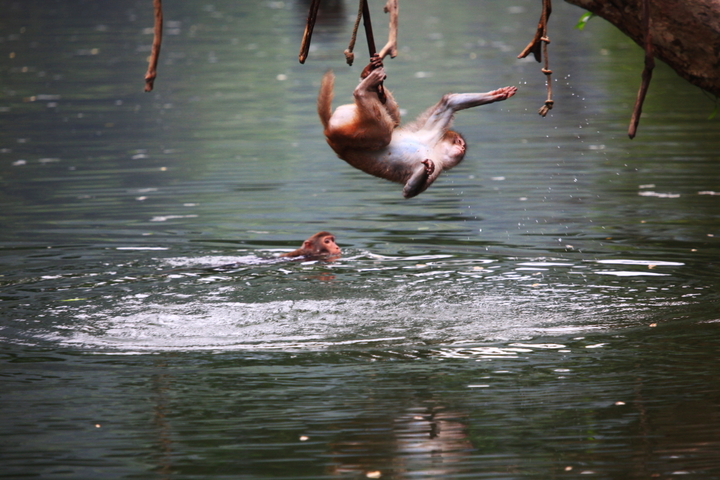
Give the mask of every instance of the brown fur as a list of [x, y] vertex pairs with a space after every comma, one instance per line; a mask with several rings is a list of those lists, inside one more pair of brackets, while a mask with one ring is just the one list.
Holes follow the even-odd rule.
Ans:
[[311, 258], [336, 257], [340, 255], [341, 251], [335, 242], [334, 235], [326, 231], [322, 231], [313, 235], [303, 242], [303, 244], [299, 249], [279, 255], [282, 257], [302, 257]]
[[[449, 170], [463, 160], [467, 146], [461, 135], [449, 129], [456, 111], [507, 99], [516, 93], [515, 87], [505, 87], [488, 93], [458, 94], [447, 94], [435, 105], [423, 113], [413, 122], [399, 128], [400, 121], [399, 108], [391, 93], [381, 85], [386, 76], [381, 64], [371, 61], [372, 69], [366, 68], [363, 72], [363, 77], [353, 93], [354, 103], [340, 106], [332, 113], [334, 75], [329, 71], [323, 76], [317, 102], [317, 109], [327, 142], [339, 157], [351, 165], [371, 175], [404, 184], [403, 193], [404, 198], [414, 197], [428, 188], [437, 178], [443, 170]], [[384, 89], [386, 100], [384, 104], [379, 98], [378, 92], [380, 88]]]

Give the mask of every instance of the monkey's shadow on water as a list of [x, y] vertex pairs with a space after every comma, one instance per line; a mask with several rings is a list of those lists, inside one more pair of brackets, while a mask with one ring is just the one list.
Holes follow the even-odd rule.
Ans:
[[[178, 350], [186, 351], [271, 350], [280, 351], [399, 347], [417, 348], [432, 345], [468, 345], [495, 342], [523, 341], [542, 336], [562, 335], [619, 328], [650, 322], [656, 308], [683, 304], [676, 292], [653, 289], [651, 294], [640, 294], [636, 288], [622, 288], [607, 279], [635, 277], [645, 282], [648, 277], [665, 285], [672, 276], [668, 273], [642, 271], [642, 265], [632, 269], [612, 269], [596, 264], [510, 260], [458, 259], [447, 255], [395, 258], [361, 254], [332, 263], [312, 262], [259, 263], [254, 260], [232, 272], [189, 270], [154, 279], [152, 293], [144, 285], [108, 293], [96, 301], [75, 305], [62, 304], [51, 307], [49, 313], [59, 320], [57, 324], [74, 326], [50, 329], [39, 335], [46, 340], [81, 349], [135, 352]], [[164, 265], [188, 264], [187, 259], [165, 259]]]

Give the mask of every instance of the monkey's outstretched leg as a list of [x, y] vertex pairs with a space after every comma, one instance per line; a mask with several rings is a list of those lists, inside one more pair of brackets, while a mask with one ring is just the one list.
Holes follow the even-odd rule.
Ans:
[[427, 159], [422, 161], [405, 185], [402, 193], [405, 198], [411, 198], [417, 195], [426, 189], [429, 185], [426, 180], [431, 176], [435, 169], [434, 161]]
[[[379, 100], [377, 94], [377, 89], [386, 76], [383, 68], [379, 68], [371, 71], [358, 85], [353, 92], [356, 107], [353, 114], [354, 118], [352, 129], [343, 129], [342, 134], [351, 140], [353, 148], [365, 148], [373, 150], [380, 149], [390, 143], [395, 122], [390, 113]], [[338, 110], [346, 107], [342, 106]]]
[[505, 100], [516, 93], [517, 88], [513, 86], [508, 86], [490, 92], [482, 93], [468, 93], [448, 94], [444, 95], [440, 101], [420, 116], [416, 122], [418, 129], [426, 129], [430, 130], [439, 129], [445, 129], [449, 128], [453, 118], [454, 113], [461, 110]]

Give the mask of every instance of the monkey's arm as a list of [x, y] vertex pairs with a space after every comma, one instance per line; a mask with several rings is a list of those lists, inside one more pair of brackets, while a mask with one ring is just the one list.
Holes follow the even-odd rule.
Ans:
[[[371, 90], [375, 92], [378, 98], [385, 97], [385, 102], [381, 101], [394, 123], [394, 127], [398, 127], [401, 121], [400, 117], [399, 108], [395, 100], [390, 91], [383, 87], [382, 87], [382, 96], [378, 92], [378, 86], [374, 86]], [[360, 78], [365, 79], [373, 70], [384, 69], [382, 59], [377, 53], [371, 56], [370, 63], [365, 67], [361, 73]], [[385, 76], [381, 82], [387, 77]]]
[[384, 89], [386, 98], [385, 108], [393, 121], [394, 127], [398, 127], [401, 122], [399, 107], [397, 103], [389, 90], [386, 88]]
[[[393, 130], [399, 121], [399, 115], [397, 111], [397, 105], [389, 94], [387, 100], [391, 108], [381, 103], [377, 94], [377, 88], [386, 76], [383, 68], [373, 70], [358, 84], [353, 93], [357, 116], [353, 125], [348, 128], [352, 130], [351, 143], [348, 147], [357, 149], [364, 148], [374, 150], [382, 148], [390, 143]], [[395, 116], [398, 117], [396, 122]]]
[[374, 70], [371, 70], [360, 82], [353, 92], [353, 96], [358, 107], [366, 107], [372, 104], [377, 104], [382, 105], [379, 100], [377, 93], [378, 87], [384, 80], [386, 76], [384, 69], [381, 67]]
[[[370, 71], [366, 75], [357, 86], [353, 93], [356, 103], [361, 110], [365, 112], [373, 111], [377, 109], [383, 109], [392, 122], [395, 129], [400, 123], [400, 115], [397, 103], [389, 90], [385, 87], [384, 92], [386, 100], [384, 104], [380, 101], [377, 91], [378, 87], [386, 77], [384, 69], [380, 68]], [[387, 117], [383, 114], [379, 120], [383, 123]], [[380, 118], [376, 114], [375, 118]]]
[[416, 131], [421, 130], [431, 130], [443, 132], [447, 130], [451, 125], [454, 113], [460, 110], [504, 100], [514, 95], [517, 90], [516, 87], [507, 86], [490, 92], [482, 93], [471, 93], [449, 94], [444, 95], [438, 103], [425, 112], [414, 122], [413, 127]]
[[402, 193], [405, 198], [411, 198], [423, 192], [432, 182], [428, 183], [428, 179], [435, 169], [435, 166], [432, 160], [426, 159], [421, 162], [421, 164], [416, 167], [415, 170], [411, 176], [406, 182]]

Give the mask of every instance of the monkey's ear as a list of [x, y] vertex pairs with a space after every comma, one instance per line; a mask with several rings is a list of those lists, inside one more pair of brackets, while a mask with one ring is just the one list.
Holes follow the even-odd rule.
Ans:
[[311, 250], [313, 246], [313, 244], [310, 240], [306, 240], [303, 242], [302, 249], [307, 250]]

